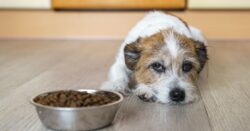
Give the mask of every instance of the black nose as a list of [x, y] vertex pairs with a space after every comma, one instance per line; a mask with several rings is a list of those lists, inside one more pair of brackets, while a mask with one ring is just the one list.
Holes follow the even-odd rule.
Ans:
[[177, 88], [175, 88], [171, 90], [169, 95], [171, 100], [176, 102], [180, 102], [184, 100], [185, 98], [185, 94], [184, 90]]

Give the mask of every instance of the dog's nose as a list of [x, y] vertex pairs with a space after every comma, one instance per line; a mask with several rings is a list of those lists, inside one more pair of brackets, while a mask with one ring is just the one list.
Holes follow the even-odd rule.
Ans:
[[184, 100], [185, 98], [185, 94], [184, 90], [183, 90], [179, 88], [175, 88], [171, 90], [169, 95], [171, 100], [176, 102], [180, 102]]

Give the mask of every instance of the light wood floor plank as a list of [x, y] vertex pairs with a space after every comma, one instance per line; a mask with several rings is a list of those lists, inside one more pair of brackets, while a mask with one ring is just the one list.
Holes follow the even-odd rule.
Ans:
[[[101, 83], [106, 79], [108, 70], [114, 59], [119, 46], [118, 41], [71, 41], [63, 42], [59, 41], [35, 42], [36, 46], [23, 41], [21, 42], [17, 41], [9, 46], [0, 41], [0, 54], [3, 61], [0, 65], [0, 130], [35, 131], [48, 131], [40, 122], [35, 112], [34, 108], [29, 102], [31, 97], [42, 92], [59, 89], [98, 88]], [[221, 131], [236, 130], [241, 131], [250, 130], [250, 104], [249, 100], [250, 96], [249, 80], [250, 76], [248, 69], [250, 65], [250, 44], [246, 43], [233, 43], [228, 42], [221, 44], [218, 42], [212, 42], [209, 47], [210, 60], [198, 83], [201, 95], [201, 99], [197, 102], [192, 104], [175, 106], [165, 105], [154, 103], [146, 103], [139, 100], [135, 97], [130, 97], [126, 98], [120, 109], [112, 126], [100, 130], [116, 131], [139, 130], [146, 130], [191, 131], [209, 130]], [[25, 46], [19, 46], [24, 44]]]
[[249, 70], [250, 64], [250, 42], [236, 43], [229, 42], [221, 44], [217, 42], [210, 45], [209, 50], [210, 58], [208, 66], [208, 74], [201, 78], [200, 85], [201, 94], [210, 119], [210, 121], [214, 131], [234, 131], [236, 130], [241, 131], [245, 131], [250, 130], [250, 81], [249, 83], [250, 74]]

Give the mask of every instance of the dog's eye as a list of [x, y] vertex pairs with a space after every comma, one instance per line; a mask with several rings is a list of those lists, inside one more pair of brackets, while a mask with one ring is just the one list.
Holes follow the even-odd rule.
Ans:
[[165, 72], [165, 67], [161, 64], [157, 62], [154, 63], [150, 66], [157, 72], [162, 73], [160, 72]]
[[191, 62], [186, 61], [186, 62], [183, 63], [182, 68], [183, 72], [189, 72], [193, 67], [193, 66]]

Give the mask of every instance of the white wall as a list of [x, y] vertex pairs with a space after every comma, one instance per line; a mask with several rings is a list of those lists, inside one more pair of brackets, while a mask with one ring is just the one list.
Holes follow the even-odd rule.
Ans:
[[38, 9], [50, 9], [51, 7], [51, 0], [0, 0], [0, 8], [11, 9]]
[[250, 7], [250, 0], [188, 0], [188, 8], [191, 9], [249, 9]]

